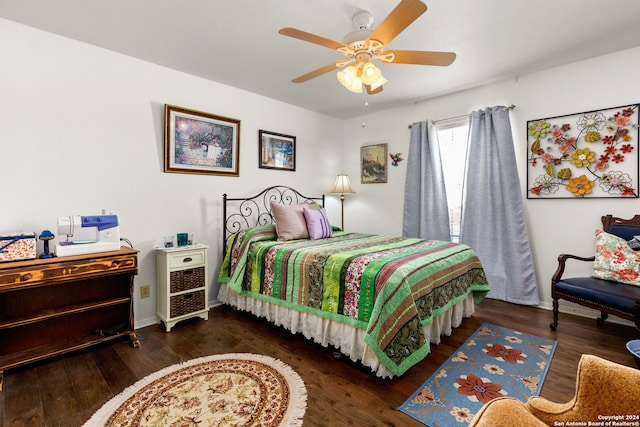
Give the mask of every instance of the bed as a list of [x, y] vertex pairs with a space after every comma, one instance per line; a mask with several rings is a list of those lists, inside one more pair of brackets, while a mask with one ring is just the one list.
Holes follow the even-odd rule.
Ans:
[[[318, 234], [318, 222], [327, 222], [323, 196], [309, 197], [288, 186], [273, 186], [245, 199], [223, 195], [224, 230], [223, 235], [224, 261], [219, 275], [220, 289], [218, 298], [221, 302], [256, 315], [325, 346], [333, 346], [341, 353], [369, 368], [379, 377], [390, 378], [401, 375], [429, 354], [430, 343], [439, 343], [441, 334], [449, 335], [467, 317], [473, 314], [475, 305], [481, 301], [489, 290], [485, 273], [475, 252], [466, 245], [448, 242], [347, 232], [331, 225]], [[286, 234], [297, 226], [299, 234]]]

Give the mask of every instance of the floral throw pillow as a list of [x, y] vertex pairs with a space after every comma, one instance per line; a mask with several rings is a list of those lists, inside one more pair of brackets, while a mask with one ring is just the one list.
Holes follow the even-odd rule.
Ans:
[[630, 248], [626, 240], [617, 236], [607, 233], [601, 230], [596, 230], [596, 248], [593, 277], [625, 283], [640, 286], [640, 253]]

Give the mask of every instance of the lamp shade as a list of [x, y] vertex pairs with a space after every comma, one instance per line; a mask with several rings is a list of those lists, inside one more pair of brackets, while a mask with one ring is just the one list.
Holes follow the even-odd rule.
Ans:
[[360, 93], [362, 92], [362, 82], [361, 78], [357, 75], [359, 71], [352, 65], [345, 68], [337, 73], [337, 78], [342, 85], [351, 92]]
[[372, 83], [370, 87], [372, 91], [374, 91], [380, 87], [388, 82], [381, 73], [380, 76], [378, 80]]
[[371, 62], [366, 62], [362, 67], [361, 79], [364, 84], [371, 85], [379, 81], [382, 76], [382, 71]]
[[351, 193], [355, 193], [351, 186], [348, 174], [339, 174], [336, 178], [333, 188], [331, 192], [333, 193], [342, 194]]

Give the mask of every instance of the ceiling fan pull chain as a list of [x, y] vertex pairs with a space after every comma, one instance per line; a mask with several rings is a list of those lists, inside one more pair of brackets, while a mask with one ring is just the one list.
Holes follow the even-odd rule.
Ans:
[[363, 91], [363, 98], [364, 98], [362, 110], [362, 128], [364, 128], [366, 127], [365, 116], [365, 110], [367, 106], [368, 108], [367, 93], [366, 91]]

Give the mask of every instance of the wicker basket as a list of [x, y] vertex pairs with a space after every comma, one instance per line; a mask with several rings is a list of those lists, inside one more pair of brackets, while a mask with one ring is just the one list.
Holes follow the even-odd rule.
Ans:
[[205, 309], [205, 290], [195, 291], [196, 292], [182, 294], [173, 296], [170, 299], [170, 317], [176, 317]]
[[197, 268], [170, 272], [170, 293], [175, 293], [191, 289], [202, 287], [205, 285], [205, 279], [204, 274], [205, 267], [199, 267]]

